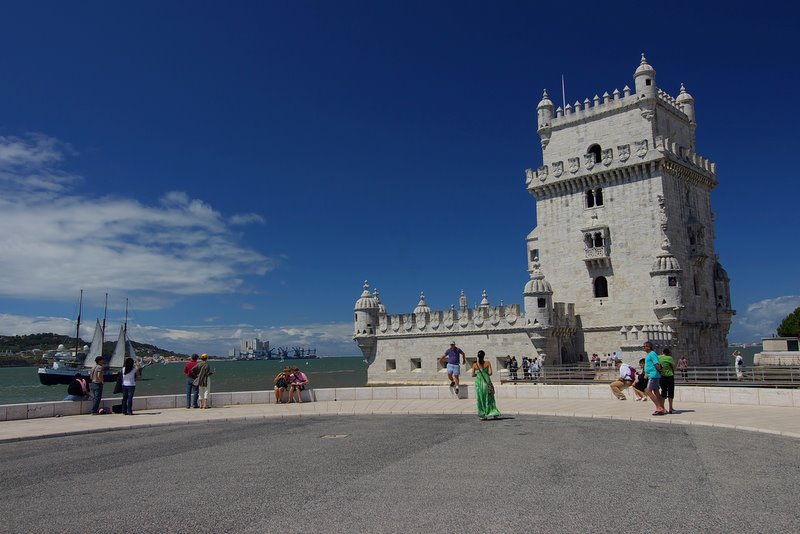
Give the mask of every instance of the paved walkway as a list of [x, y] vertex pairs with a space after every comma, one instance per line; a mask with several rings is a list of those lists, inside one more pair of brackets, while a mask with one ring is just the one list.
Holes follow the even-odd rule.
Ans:
[[[399, 400], [337, 401], [282, 405], [260, 404], [225, 406], [206, 410], [166, 409], [141, 411], [132, 417], [115, 414], [96, 416], [87, 415], [43, 418], [0, 422], [0, 443], [50, 437], [128, 429], [210, 422], [315, 416], [447, 414], [476, 415], [476, 408], [474, 399], [434, 399], [430, 400]], [[677, 414], [652, 417], [653, 405], [649, 402], [606, 400], [540, 399], [498, 399], [498, 406], [504, 416], [525, 415], [538, 415], [610, 419], [637, 422], [707, 426], [765, 433], [800, 438], [800, 409], [788, 407], [720, 405], [707, 403], [688, 403], [676, 404]]]

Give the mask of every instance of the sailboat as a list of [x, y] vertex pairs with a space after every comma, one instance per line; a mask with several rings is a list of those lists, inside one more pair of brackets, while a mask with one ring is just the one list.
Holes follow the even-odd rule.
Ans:
[[[87, 347], [84, 347], [84, 352], [81, 352], [80, 343], [80, 328], [82, 308], [82, 298], [83, 290], [80, 291], [79, 306], [76, 330], [76, 341], [74, 353], [70, 350], [66, 350], [63, 345], [59, 345], [58, 351], [54, 353], [52, 357], [46, 359], [48, 365], [38, 369], [38, 374], [41, 384], [45, 385], [68, 384], [74, 379], [77, 373], [85, 377], [89, 375], [84, 369], [82, 364], [85, 360], [84, 354]], [[102, 341], [99, 348], [102, 352]], [[97, 336], [97, 329], [95, 332], [95, 339]], [[88, 351], [92, 352], [93, 348]]]

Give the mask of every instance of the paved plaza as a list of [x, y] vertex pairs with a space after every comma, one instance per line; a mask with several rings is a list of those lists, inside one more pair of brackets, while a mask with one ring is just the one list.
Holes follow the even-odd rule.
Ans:
[[114, 532], [584, 532], [641, 531], [664, 532], [793, 531], [799, 520], [793, 488], [800, 472], [796, 438], [717, 428], [547, 416], [509, 415], [498, 421], [481, 422], [471, 415], [417, 415], [407, 416], [299, 417], [228, 421], [123, 430], [0, 444], [2, 456], [0, 507], [3, 532], [84, 532], [87, 525]]
[[638, 402], [499, 399], [503, 420], [482, 422], [476, 418], [473, 400], [441, 400], [316, 402], [299, 405], [256, 405], [221, 407], [203, 411], [180, 409], [143, 411], [135, 416], [79, 416], [0, 422], [2, 458], [0, 500], [1, 532], [78, 532], [96, 521], [109, 531], [174, 532], [507, 532], [728, 531], [733, 530], [794, 531], [800, 519], [792, 490], [800, 473], [797, 408], [687, 404], [674, 416], [650, 417], [651, 406]]

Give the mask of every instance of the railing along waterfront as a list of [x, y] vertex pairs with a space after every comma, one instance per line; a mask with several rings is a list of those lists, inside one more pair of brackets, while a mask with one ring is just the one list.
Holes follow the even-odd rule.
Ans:
[[[675, 383], [682, 385], [750, 386], [765, 387], [800, 387], [800, 366], [745, 366], [741, 371], [741, 377], [734, 366], [696, 366], [684, 371], [675, 370]], [[548, 365], [541, 368], [537, 373], [525, 372], [520, 367], [516, 373], [502, 368], [498, 374], [501, 383], [579, 384], [596, 383], [609, 383], [617, 379], [619, 375], [618, 369], [606, 366], [596, 367], [589, 364], [579, 365]]]

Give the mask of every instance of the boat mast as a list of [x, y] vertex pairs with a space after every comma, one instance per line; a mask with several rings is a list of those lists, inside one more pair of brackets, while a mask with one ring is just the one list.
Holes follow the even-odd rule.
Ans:
[[128, 342], [127, 328], [128, 314], [128, 298], [126, 298], [125, 318], [124, 327], [124, 332], [125, 352], [127, 358], [128, 356], [127, 344]]
[[76, 335], [76, 345], [75, 358], [77, 359], [79, 351], [80, 341], [80, 333], [79, 335], [80, 328], [82, 308], [82, 295], [83, 291], [81, 288], [80, 293], [79, 304], [79, 308], [77, 320]]
[[103, 351], [102, 347], [104, 346], [104, 334], [106, 326], [107, 310], [107, 305], [108, 293], [106, 293], [105, 296], [104, 315], [104, 319], [102, 324], [101, 337], [101, 356]]

